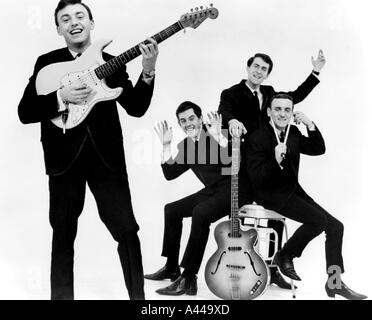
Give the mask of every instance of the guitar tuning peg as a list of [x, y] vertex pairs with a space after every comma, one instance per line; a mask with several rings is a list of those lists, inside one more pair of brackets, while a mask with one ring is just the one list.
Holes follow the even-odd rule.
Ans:
[[198, 11], [200, 9], [197, 7], [196, 6], [195, 11]]
[[203, 6], [200, 6], [200, 9], [203, 10]]
[[189, 10], [192, 12], [195, 10], [193, 9]]
[[213, 7], [213, 3], [212, 4], [211, 2], [210, 7]]

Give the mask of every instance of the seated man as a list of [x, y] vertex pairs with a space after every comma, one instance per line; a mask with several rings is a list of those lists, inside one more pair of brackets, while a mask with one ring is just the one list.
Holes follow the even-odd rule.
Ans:
[[[188, 170], [191, 169], [200, 181], [205, 185], [203, 189], [182, 199], [166, 205], [164, 209], [165, 218], [162, 256], [167, 257], [166, 265], [158, 271], [149, 275], [145, 275], [145, 279], [156, 280], [170, 279], [175, 282], [167, 287], [159, 289], [155, 292], [165, 295], [197, 295], [196, 275], [199, 270], [203, 257], [208, 238], [210, 224], [229, 214], [230, 210], [230, 175], [224, 172], [225, 166], [230, 164], [231, 160], [228, 156], [228, 141], [221, 132], [222, 117], [216, 113], [208, 114], [210, 124], [203, 126], [202, 112], [199, 106], [191, 102], [187, 101], [181, 104], [176, 111], [178, 122], [187, 137], [179, 143], [177, 155], [174, 160], [171, 156], [172, 131], [165, 120], [155, 129], [163, 145], [163, 160], [162, 167], [164, 175], [167, 180], [173, 180]], [[181, 276], [178, 262], [182, 229], [182, 220], [186, 217], [192, 218], [190, 235], [181, 265], [184, 269]], [[246, 200], [241, 196], [242, 203]]]
[[[298, 172], [301, 153], [314, 156], [323, 154], [325, 150], [325, 145], [321, 134], [317, 127], [301, 112], [293, 112], [293, 100], [290, 95], [283, 93], [278, 93], [272, 99], [266, 114], [272, 119], [249, 137], [249, 148], [247, 148], [247, 166], [248, 174], [253, 186], [255, 201], [268, 209], [274, 210], [284, 216], [294, 220], [302, 224], [288, 241], [282, 249], [276, 253], [274, 260], [283, 274], [294, 280], [301, 280], [294, 269], [293, 258], [300, 257], [304, 249], [309, 242], [325, 230], [326, 236], [326, 243], [325, 243], [327, 271], [329, 277], [333, 275], [332, 270], [338, 269], [340, 274], [344, 272], [342, 253], [343, 224], [318, 205], [302, 188], [298, 181]], [[367, 297], [350, 290], [339, 278], [339, 285], [333, 286], [330, 278], [325, 287], [328, 296], [333, 297], [337, 294], [349, 299], [359, 300]], [[302, 135], [296, 126], [288, 126], [293, 114], [296, 124], [302, 123], [307, 127], [308, 137]], [[289, 130], [287, 141], [278, 143], [280, 134], [284, 138], [285, 130]]]

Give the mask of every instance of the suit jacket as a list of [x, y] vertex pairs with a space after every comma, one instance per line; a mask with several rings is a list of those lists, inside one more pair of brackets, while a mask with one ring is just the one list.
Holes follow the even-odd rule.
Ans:
[[[46, 173], [50, 175], [58, 175], [63, 173], [74, 163], [86, 140], [90, 138], [102, 161], [112, 170], [125, 170], [125, 163], [122, 132], [117, 108], [116, 101], [126, 110], [129, 115], [140, 118], [147, 110], [150, 104], [153, 91], [154, 81], [149, 85], [142, 81], [140, 76], [134, 88], [124, 68], [106, 79], [107, 85], [111, 87], [123, 87], [123, 93], [115, 100], [100, 102], [95, 105], [85, 120], [77, 127], [67, 130], [65, 134], [49, 120], [58, 116], [58, 103], [56, 91], [46, 95], [37, 95], [35, 85], [36, 76], [41, 69], [50, 64], [74, 59], [67, 47], [53, 51], [39, 57], [35, 65], [33, 74], [30, 78], [18, 107], [19, 118], [24, 124], [41, 122], [41, 141], [43, 145]], [[114, 57], [103, 52], [103, 59], [106, 61]]]
[[275, 158], [275, 149], [277, 142], [275, 135], [274, 130], [270, 124], [265, 124], [248, 138], [247, 159], [247, 167], [248, 175], [252, 184], [255, 201], [268, 209], [275, 210], [279, 210], [285, 205], [292, 194], [297, 190], [307, 196], [298, 181], [298, 174], [300, 159], [300, 153], [313, 156], [325, 154], [325, 144], [322, 135], [316, 126], [315, 131], [308, 131], [308, 137], [302, 135], [297, 126], [291, 126], [287, 142], [287, 152], [285, 160], [282, 161], [281, 165], [284, 169], [281, 169]]
[[[267, 117], [267, 113], [266, 111], [269, 103], [272, 97], [276, 92], [272, 86], [262, 85], [259, 87], [263, 97], [263, 101], [261, 111], [254, 101], [254, 97], [250, 89], [245, 84], [246, 80], [242, 80], [241, 82], [225, 90], [221, 93], [219, 109], [219, 113], [221, 113], [223, 121], [223, 126], [227, 129], [229, 120], [236, 119], [243, 123], [249, 134], [250, 134], [258, 128], [261, 121], [266, 122]], [[319, 82], [318, 78], [311, 73], [304, 82], [294, 91], [288, 93], [294, 98], [294, 104], [298, 103], [305, 99], [307, 96]]]
[[218, 143], [204, 129], [201, 133], [199, 141], [194, 143], [192, 139], [188, 137], [181, 141], [177, 146], [178, 148], [178, 152], [175, 158], [171, 158], [162, 165], [163, 174], [167, 180], [171, 180], [175, 179], [188, 170], [191, 169], [197, 177], [206, 187], [211, 188], [217, 187], [221, 185], [227, 185], [230, 181], [231, 175], [222, 175], [222, 170], [224, 167], [227, 171], [230, 164], [231, 166], [231, 160], [228, 156], [228, 147], [224, 148], [220, 147]]

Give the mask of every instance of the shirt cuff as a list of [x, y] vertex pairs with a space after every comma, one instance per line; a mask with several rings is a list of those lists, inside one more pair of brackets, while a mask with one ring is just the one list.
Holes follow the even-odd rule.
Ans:
[[319, 81], [320, 72], [317, 72], [313, 70], [312, 73], [313, 77], [314, 75]]
[[312, 123], [308, 128], [309, 131], [315, 131], [316, 129], [314, 122], [312, 122]]
[[66, 105], [62, 99], [60, 95], [60, 89], [57, 90], [58, 107], [58, 112], [62, 112], [66, 110], [67, 109]]
[[226, 137], [222, 134], [220, 134], [218, 144], [219, 142], [219, 144], [222, 148], [226, 148], [228, 144], [228, 141]]
[[170, 148], [163, 148], [163, 150], [161, 154], [161, 163], [163, 164], [168, 161], [171, 157], [171, 152]]

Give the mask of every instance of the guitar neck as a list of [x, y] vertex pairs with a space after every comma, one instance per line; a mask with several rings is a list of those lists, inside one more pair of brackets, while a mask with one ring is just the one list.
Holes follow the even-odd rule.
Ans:
[[237, 138], [233, 138], [232, 151], [232, 165], [231, 188], [231, 236], [234, 238], [240, 237], [240, 229], [238, 213], [239, 211], [239, 203], [238, 199], [239, 187], [239, 181], [238, 174], [239, 170], [240, 154], [240, 140]]
[[[128, 50], [116, 57], [108, 61], [95, 69], [95, 73], [100, 80], [105, 78], [111, 75], [115, 72], [121, 68], [126, 64], [140, 55], [142, 54], [139, 48], [139, 43], [137, 45]], [[155, 40], [158, 44], [170, 37], [179, 31], [183, 29], [182, 24], [178, 21], [167, 28], [158, 33], [151, 37]], [[144, 42], [147, 43], [147, 41]]]

